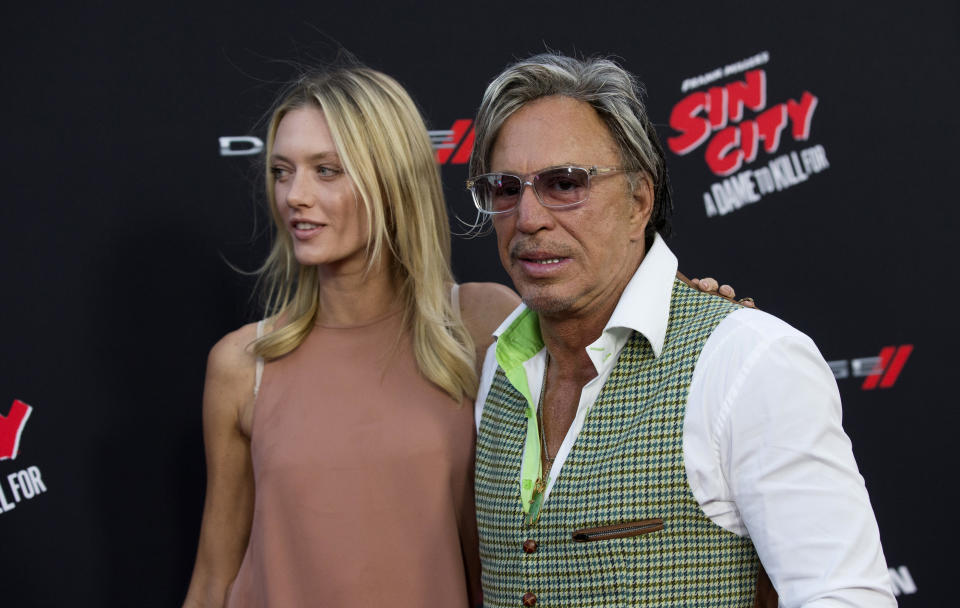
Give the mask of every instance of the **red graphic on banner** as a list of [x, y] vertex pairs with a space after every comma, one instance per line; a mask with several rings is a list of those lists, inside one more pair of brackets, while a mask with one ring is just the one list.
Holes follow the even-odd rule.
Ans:
[[884, 347], [879, 354], [879, 361], [871, 371], [870, 375], [866, 377], [862, 386], [862, 390], [871, 390], [877, 388], [889, 388], [893, 386], [901, 372], [914, 347], [910, 343], [899, 347], [891, 346]]
[[18, 453], [20, 437], [32, 410], [31, 406], [15, 399], [7, 416], [0, 415], [0, 460], [15, 459]]
[[472, 127], [473, 120], [468, 119], [457, 119], [449, 130], [430, 131], [430, 135], [435, 151], [435, 156], [437, 164], [466, 164], [469, 159], [474, 142], [474, 131]]
[[[720, 177], [730, 175], [756, 159], [761, 142], [766, 153], [771, 154], [778, 150], [784, 130], [790, 125], [789, 135], [798, 142], [809, 138], [813, 113], [818, 101], [817, 97], [805, 90], [798, 101], [791, 99], [767, 108], [766, 79], [765, 69], [747, 71], [743, 80], [691, 93], [675, 105], [670, 116], [669, 125], [680, 134], [667, 138], [667, 146], [677, 155], [688, 154], [709, 140], [705, 150], [705, 161], [712, 172]], [[760, 113], [751, 119], [744, 120], [744, 108]]]

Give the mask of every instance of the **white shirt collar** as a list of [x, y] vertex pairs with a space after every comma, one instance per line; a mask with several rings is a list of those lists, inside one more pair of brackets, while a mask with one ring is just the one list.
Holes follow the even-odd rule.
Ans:
[[[620, 333], [612, 330], [624, 328], [636, 331], [644, 335], [650, 343], [656, 357], [662, 353], [669, 316], [669, 310], [674, 278], [678, 267], [678, 260], [658, 233], [653, 243], [621, 295], [620, 299], [604, 329], [604, 335]], [[507, 317], [494, 333], [494, 337], [499, 337], [527, 307], [522, 303]]]
[[521, 302], [498, 327], [493, 333], [493, 337], [497, 338], [507, 330], [513, 323], [527, 308], [525, 304]]
[[658, 233], [653, 244], [646, 253], [640, 265], [625, 288], [616, 307], [604, 329], [604, 333], [615, 328], [628, 328], [644, 335], [650, 343], [655, 356], [659, 357], [663, 348], [669, 317], [669, 311], [674, 279], [678, 268], [678, 260]]

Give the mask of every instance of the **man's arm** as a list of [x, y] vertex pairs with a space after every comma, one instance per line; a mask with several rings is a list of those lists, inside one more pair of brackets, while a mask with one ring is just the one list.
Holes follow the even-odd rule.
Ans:
[[[718, 329], [720, 344], [701, 357], [697, 392], [703, 395], [703, 402], [691, 406], [707, 413], [710, 441], [719, 475], [718, 492], [731, 500], [725, 527], [750, 536], [784, 606], [895, 606], [875, 518], [863, 481], [853, 456], [850, 441], [842, 429], [840, 398], [833, 375], [811, 340], [784, 323], [764, 313], [743, 310], [732, 314]], [[719, 501], [704, 508], [723, 511]]]

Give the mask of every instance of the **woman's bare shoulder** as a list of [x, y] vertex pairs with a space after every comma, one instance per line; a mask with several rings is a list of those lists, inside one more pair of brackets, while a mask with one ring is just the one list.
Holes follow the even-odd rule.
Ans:
[[492, 334], [503, 321], [520, 303], [520, 298], [513, 290], [499, 283], [487, 282], [463, 283], [460, 288], [460, 297], [462, 318], [478, 347], [485, 350], [486, 346], [492, 342]]
[[249, 323], [227, 334], [213, 346], [209, 354], [207, 366], [207, 381], [208, 385], [212, 382], [222, 388], [233, 387], [239, 388], [248, 384], [252, 387], [256, 364], [256, 356], [251, 347], [251, 343], [257, 339], [257, 323]]
[[256, 378], [257, 358], [250, 345], [257, 337], [257, 323], [251, 323], [227, 334], [212, 347], [208, 358], [204, 394], [204, 409], [205, 427], [208, 423], [223, 432], [234, 428], [249, 437], [251, 427]]
[[254, 364], [256, 359], [250, 344], [257, 339], [257, 322], [245, 325], [225, 335], [213, 346], [210, 352], [210, 362], [226, 368], [241, 367]]

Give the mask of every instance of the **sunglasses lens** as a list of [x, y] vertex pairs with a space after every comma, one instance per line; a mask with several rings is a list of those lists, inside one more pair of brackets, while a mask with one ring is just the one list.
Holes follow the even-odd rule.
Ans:
[[504, 174], [487, 174], [479, 177], [473, 184], [473, 191], [476, 202], [484, 210], [490, 212], [499, 212], [508, 211], [517, 205], [522, 189], [522, 182], [515, 176]]
[[576, 167], [564, 167], [545, 171], [537, 175], [534, 182], [536, 190], [544, 204], [560, 206], [576, 204], [583, 201], [587, 198], [589, 182], [589, 174], [587, 170]]
[[[590, 170], [578, 167], [560, 167], [542, 171], [534, 176], [532, 181], [539, 200], [546, 206], [561, 207], [577, 204], [587, 199], [590, 180]], [[501, 213], [513, 210], [518, 205], [525, 183], [516, 175], [493, 173], [479, 176], [472, 181], [471, 189], [476, 203], [480, 209], [489, 213]]]

